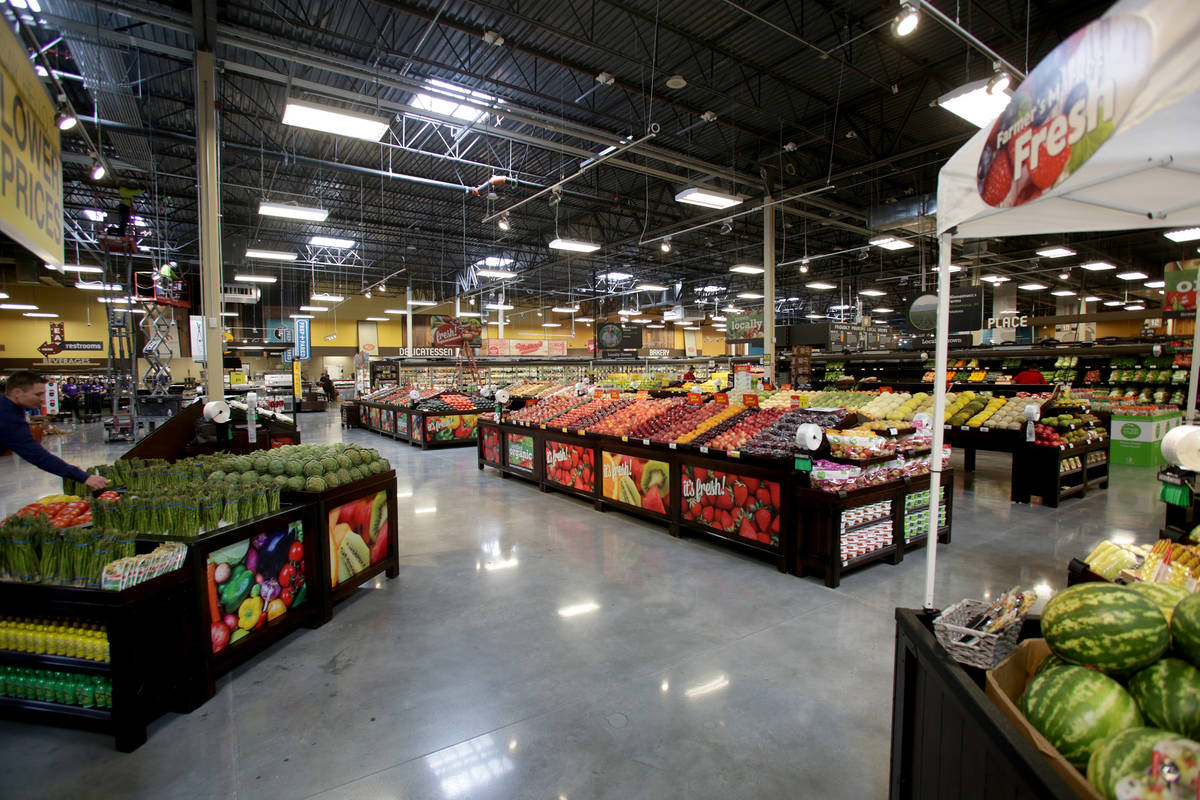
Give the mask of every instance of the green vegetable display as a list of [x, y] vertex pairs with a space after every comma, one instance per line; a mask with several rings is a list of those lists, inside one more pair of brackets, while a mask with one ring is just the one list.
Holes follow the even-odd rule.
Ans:
[[80, 587], [99, 588], [104, 566], [113, 560], [134, 555], [134, 539], [129, 533], [98, 527], [88, 528], [55, 529], [44, 517], [13, 517], [0, 526], [0, 579], [16, 582], [51, 584]]

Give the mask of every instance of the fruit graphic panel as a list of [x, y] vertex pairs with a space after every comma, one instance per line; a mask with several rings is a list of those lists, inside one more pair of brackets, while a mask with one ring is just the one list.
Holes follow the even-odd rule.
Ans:
[[602, 451], [602, 494], [606, 498], [661, 514], [668, 514], [670, 507], [670, 465], [661, 461]]
[[426, 431], [429, 441], [465, 441], [475, 437], [478, 421], [480, 414], [465, 414], [462, 415], [434, 416], [426, 417]]
[[384, 410], [383, 415], [383, 423], [382, 427], [385, 432], [394, 433], [396, 428], [395, 425], [395, 412], [392, 410]]
[[781, 487], [778, 482], [762, 480], [742, 475], [683, 464], [681, 479], [681, 512], [683, 521], [706, 526], [721, 532], [773, 547], [779, 547]]
[[419, 442], [424, 440], [425, 436], [425, 417], [414, 414], [410, 415], [411, 423], [411, 436], [414, 440]]
[[486, 461], [497, 465], [500, 461], [500, 432], [493, 428], [486, 428], [482, 430], [480, 439], [482, 448], [483, 458]]
[[594, 456], [592, 450], [583, 446], [547, 441], [545, 448], [545, 475], [546, 479], [557, 484], [585, 492], [594, 492]]
[[509, 433], [508, 438], [508, 448], [507, 457], [509, 466], [532, 471], [534, 467], [534, 440], [532, 436], [513, 434]]
[[389, 527], [387, 492], [382, 490], [376, 493], [342, 505], [330, 510], [328, 522], [330, 557], [330, 586], [335, 587], [382, 560], [387, 554]]
[[303, 524], [299, 521], [294, 521], [275, 531], [260, 534], [207, 554], [207, 592], [212, 652], [217, 653], [253, 635], [268, 622], [282, 616], [304, 603], [306, 596]]

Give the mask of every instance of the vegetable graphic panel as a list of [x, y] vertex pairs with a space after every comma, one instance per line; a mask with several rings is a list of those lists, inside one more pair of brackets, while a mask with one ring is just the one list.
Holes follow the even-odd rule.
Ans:
[[302, 522], [296, 521], [276, 531], [263, 533], [212, 552], [207, 555], [207, 586], [212, 652], [216, 653], [250, 636], [268, 622], [286, 614], [291, 609], [303, 604], [306, 598], [306, 579], [303, 542], [304, 536]]
[[779, 483], [726, 472], [684, 464], [682, 468], [681, 484], [682, 520], [773, 547], [779, 547], [781, 487]]
[[459, 441], [468, 440], [475, 437], [479, 416], [478, 414], [465, 414], [463, 415], [431, 416], [426, 418], [426, 425], [427, 433], [429, 441]]
[[329, 512], [330, 586], [335, 587], [382, 560], [387, 554], [389, 526], [387, 491], [380, 491], [375, 494], [338, 506]]
[[606, 498], [661, 514], [667, 514], [670, 508], [670, 465], [661, 461], [602, 451], [602, 494]]

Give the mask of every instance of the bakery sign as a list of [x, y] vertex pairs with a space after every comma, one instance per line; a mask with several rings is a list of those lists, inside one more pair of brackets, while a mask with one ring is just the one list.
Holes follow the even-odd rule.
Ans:
[[103, 342], [95, 341], [65, 340], [64, 324], [60, 322], [51, 322], [50, 327], [50, 338], [37, 347], [38, 352], [47, 358], [62, 352], [79, 352], [83, 351], [100, 352], [104, 350]]
[[456, 347], [479, 338], [482, 334], [482, 327], [478, 319], [436, 315], [430, 317], [431, 343], [434, 347]]

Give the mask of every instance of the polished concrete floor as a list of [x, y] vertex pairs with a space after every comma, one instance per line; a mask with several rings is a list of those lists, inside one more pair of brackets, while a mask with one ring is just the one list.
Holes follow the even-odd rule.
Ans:
[[[476, 469], [474, 450], [420, 451], [364, 431], [343, 432], [331, 413], [300, 417], [306, 442], [350, 440], [381, 449], [400, 475], [401, 569], [398, 579], [366, 586], [321, 629], [300, 632], [220, 681], [217, 695], [192, 715], [168, 715], [152, 725], [148, 743], [129, 756], [114, 752], [111, 738], [68, 730], [0, 722], [0, 797], [73, 797], [470, 799], [483, 798], [881, 798], [887, 795], [894, 607], [922, 605], [925, 557], [919, 550], [897, 566], [881, 564], [847, 575], [839, 590], [779, 573], [771, 566], [704, 540], [669, 538], [664, 529], [617, 513], [599, 514], [583, 502]], [[1008, 503], [1008, 458], [980, 454], [977, 474], [957, 477], [953, 544], [939, 549], [937, 602], [942, 605], [1020, 584], [1064, 587], [1066, 563], [1109, 535], [1153, 541], [1163, 516], [1152, 469], [1114, 468], [1111, 489], [1052, 508]], [[56, 488], [55, 480], [10, 457], [0, 459], [0, 515]], [[46, 442], [69, 460], [85, 465], [115, 457], [124, 447], [102, 444], [98, 425]]]

